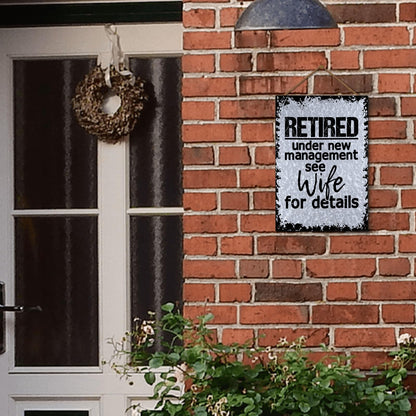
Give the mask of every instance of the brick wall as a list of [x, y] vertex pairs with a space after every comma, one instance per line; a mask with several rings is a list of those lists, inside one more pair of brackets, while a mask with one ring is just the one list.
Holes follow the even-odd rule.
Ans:
[[[188, 316], [195, 316], [208, 309], [214, 313], [219, 339], [225, 342], [242, 341], [254, 335], [265, 334], [260, 343], [273, 344], [285, 335], [289, 340], [306, 334], [311, 348], [323, 343], [355, 355], [354, 364], [367, 369], [386, 358], [386, 350], [394, 348], [399, 333], [415, 331], [416, 278], [415, 273], [416, 236], [415, 223], [416, 196], [415, 181], [416, 145], [415, 139], [416, 91], [416, 0], [380, 1], [326, 0], [326, 5], [339, 24], [337, 29], [234, 32], [233, 27], [243, 7], [239, 1], [196, 0], [184, 3], [183, 111], [185, 236], [184, 285], [185, 311]], [[369, 96], [369, 171], [370, 231], [363, 233], [276, 233], [274, 214], [274, 96], [287, 92], [319, 65], [330, 70], [358, 92]], [[345, 87], [322, 70], [295, 89], [296, 93], [327, 94], [350, 93]]]

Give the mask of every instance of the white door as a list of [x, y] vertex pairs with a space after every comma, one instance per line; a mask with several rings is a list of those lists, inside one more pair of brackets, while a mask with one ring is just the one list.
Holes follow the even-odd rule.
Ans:
[[151, 391], [138, 375], [133, 386], [121, 380], [103, 361], [112, 357], [110, 338], [120, 339], [129, 327], [133, 316], [180, 295], [180, 259], [181, 207], [179, 161], [180, 74], [181, 29], [179, 24], [143, 24], [117, 27], [123, 52], [130, 57], [130, 70], [146, 80], [149, 99], [143, 117], [130, 137], [117, 144], [104, 143], [86, 134], [77, 124], [71, 111], [71, 101], [76, 83], [94, 66], [98, 52], [109, 52], [110, 46], [102, 26], [0, 29], [0, 279], [4, 284], [4, 305], [40, 306], [42, 311], [0, 312], [0, 402], [0, 416], [123, 416], [128, 406], [135, 402], [146, 403]]

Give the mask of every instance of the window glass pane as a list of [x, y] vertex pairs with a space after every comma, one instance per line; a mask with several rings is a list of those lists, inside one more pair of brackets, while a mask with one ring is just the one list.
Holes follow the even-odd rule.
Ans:
[[178, 216], [138, 216], [130, 218], [131, 270], [131, 315], [132, 320], [136, 317], [146, 318], [148, 311], [160, 312], [160, 306], [167, 302], [176, 302], [180, 300], [182, 295], [182, 218]]
[[16, 366], [98, 366], [98, 298], [97, 217], [72, 217], [68, 218], [58, 217], [23, 217], [15, 219], [15, 262], [16, 276], [15, 289], [17, 305], [41, 306], [42, 311], [16, 314], [15, 350]]
[[149, 97], [143, 112], [130, 136], [130, 198], [131, 207], [147, 207], [182, 206], [181, 149], [181, 66], [179, 57], [158, 57], [156, 58], [136, 58], [130, 59], [130, 68], [133, 73], [146, 81], [145, 87]]
[[15, 209], [74, 208], [95, 208], [97, 199], [96, 192], [97, 184], [96, 139], [85, 132], [79, 125], [74, 116], [71, 100], [74, 95], [76, 86], [96, 63], [93, 59], [58, 59], [54, 60], [14, 60], [14, 103], [15, 135], [14, 177], [15, 185]]

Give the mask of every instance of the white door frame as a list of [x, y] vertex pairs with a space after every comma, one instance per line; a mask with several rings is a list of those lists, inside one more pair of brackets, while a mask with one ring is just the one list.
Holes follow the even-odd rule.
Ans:
[[[14, 318], [12, 313], [6, 313], [6, 353], [0, 355], [0, 415], [15, 416], [24, 416], [24, 409], [90, 409], [90, 416], [122, 416], [126, 408], [134, 401], [150, 397], [151, 389], [137, 376], [133, 387], [122, 381], [107, 364], [96, 367], [50, 368], [14, 368], [13, 339]], [[2, 269], [0, 279], [6, 283], [6, 304], [12, 304], [14, 299], [13, 232], [13, 216], [23, 212], [13, 212], [13, 145], [12, 60], [22, 58], [64, 57], [69, 56], [96, 57], [98, 52], [108, 52], [110, 45], [102, 26], [69, 26], [65, 27], [21, 28], [0, 29], [0, 96], [3, 101], [0, 114], [0, 190], [2, 197], [0, 201], [0, 262]], [[129, 324], [128, 277], [128, 251], [127, 226], [129, 210], [127, 205], [128, 195], [126, 175], [114, 174], [121, 171], [127, 172], [128, 156], [126, 141], [116, 145], [99, 142], [98, 151], [98, 182], [99, 194], [98, 209], [77, 211], [81, 214], [99, 215], [99, 236], [112, 235], [109, 239], [99, 238], [99, 349], [100, 359], [111, 358], [112, 347], [108, 342], [109, 338], [121, 339]], [[179, 55], [182, 49], [182, 26], [178, 23], [121, 25], [117, 28], [125, 55], [138, 56]]]

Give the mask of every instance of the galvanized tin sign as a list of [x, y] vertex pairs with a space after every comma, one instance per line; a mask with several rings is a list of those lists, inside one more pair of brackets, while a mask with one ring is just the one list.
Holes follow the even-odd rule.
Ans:
[[276, 231], [356, 231], [368, 229], [368, 97], [360, 96], [277, 96], [276, 101]]

